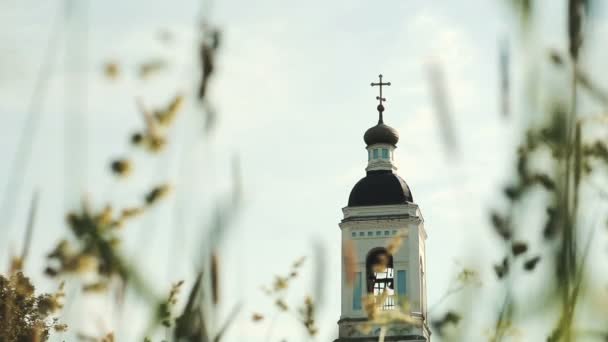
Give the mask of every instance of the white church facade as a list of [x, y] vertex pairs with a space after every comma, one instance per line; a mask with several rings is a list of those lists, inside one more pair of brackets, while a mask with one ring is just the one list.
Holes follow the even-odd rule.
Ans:
[[[380, 74], [380, 82], [371, 84], [380, 86], [380, 92], [378, 109], [379, 123], [367, 130], [364, 136], [368, 157], [366, 175], [352, 188], [347, 206], [343, 208], [343, 218], [339, 225], [341, 231], [343, 260], [354, 259], [343, 263], [341, 287], [341, 315], [339, 321], [339, 338], [334, 342], [361, 341], [378, 341], [380, 334], [384, 335], [384, 341], [430, 341], [430, 333], [427, 323], [427, 314], [425, 268], [426, 264], [425, 251], [426, 233], [420, 208], [414, 201], [408, 185], [397, 173], [394, 156], [399, 138], [398, 131], [384, 123], [382, 87], [391, 83], [383, 83]], [[370, 310], [377, 313], [376, 317], [369, 317]], [[395, 248], [395, 243], [400, 243], [399, 248]]]

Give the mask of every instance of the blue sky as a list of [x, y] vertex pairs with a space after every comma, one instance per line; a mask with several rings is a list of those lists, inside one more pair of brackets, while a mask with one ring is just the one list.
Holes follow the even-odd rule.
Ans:
[[[210, 137], [198, 138], [202, 126], [195, 104], [190, 99], [173, 132], [168, 152], [152, 159], [129, 148], [127, 136], [142, 125], [133, 100], [138, 96], [151, 105], [162, 105], [180, 90], [191, 96], [197, 79], [195, 25], [201, 5], [196, 1], [89, 1], [86, 64], [71, 63], [60, 48], [50, 81], [21, 197], [15, 198], [15, 221], [1, 236], [1, 246], [18, 249], [29, 195], [34, 187], [41, 188], [41, 203], [29, 272], [46, 290], [54, 286], [39, 275], [50, 243], [65, 235], [62, 212], [75, 205], [78, 193], [85, 190], [97, 206], [109, 200], [119, 204], [132, 203], [149, 185], [168, 179], [174, 184], [181, 210], [175, 211], [173, 199], [125, 230], [125, 251], [134, 255], [162, 291], [179, 278], [191, 280], [194, 262], [167, 264], [167, 254], [190, 261], [199, 253], [194, 248], [215, 199], [230, 188], [229, 166], [234, 154], [240, 157], [243, 174], [245, 206], [222, 245], [225, 314], [234, 302], [245, 300], [245, 308], [228, 340], [262, 340], [267, 328], [249, 323], [251, 312], [273, 310], [259, 289], [277, 274], [286, 273], [292, 261], [303, 255], [311, 255], [315, 242], [326, 247], [326, 294], [320, 318], [321, 339], [334, 334], [339, 313], [340, 234], [337, 224], [351, 188], [364, 174], [366, 158], [362, 134], [377, 121], [375, 90], [368, 86], [382, 72], [393, 85], [384, 92], [388, 99], [385, 121], [399, 130], [401, 137], [396, 154], [400, 175], [407, 181], [427, 223], [428, 303], [436, 303], [463, 266], [477, 269], [484, 285], [479, 293], [493, 286], [491, 263], [501, 258], [485, 216], [497, 198], [498, 188], [510, 174], [509, 163], [518, 120], [506, 120], [499, 115], [498, 43], [501, 37], [517, 37], [513, 19], [501, 1], [403, 1], [369, 2], [356, 1], [256, 2], [214, 1], [208, 17], [224, 31], [218, 68], [210, 93], [219, 115], [218, 127]], [[0, 179], [7, 179], [37, 70], [45, 53], [45, 42], [61, 2], [9, 1], [0, 17], [5, 27], [0, 37], [5, 43], [0, 48], [0, 90], [4, 98], [0, 106], [3, 124], [0, 128]], [[425, 70], [431, 60], [443, 66], [460, 154], [458, 158], [447, 158], [430, 98]], [[106, 170], [109, 158], [133, 154], [138, 168], [133, 180], [124, 184], [113, 179]], [[169, 60], [168, 69], [144, 82], [136, 78], [135, 66], [155, 56]], [[100, 335], [105, 327], [132, 336], [138, 323], [127, 325], [99, 317], [94, 324], [80, 317], [83, 328]], [[64, 117], [80, 111], [79, 101], [66, 101], [66, 93], [70, 99], [86, 97], [86, 116], [76, 126], [82, 134], [64, 133]], [[126, 71], [113, 83], [102, 77], [102, 64], [116, 59]], [[298, 329], [289, 317], [282, 317], [275, 332], [277, 338], [297, 335]], [[66, 151], [88, 151], [87, 156], [67, 153], [67, 163], [77, 166], [69, 186], [65, 184]], [[312, 262], [294, 292], [300, 295], [310, 288]], [[155, 39], [160, 29], [169, 29], [176, 39], [167, 47]], [[547, 37], [549, 46], [564, 46], [559, 31]], [[80, 31], [86, 7], [79, 3], [75, 27]], [[178, 172], [178, 151], [186, 151], [185, 172]], [[111, 311], [108, 301], [94, 297], [95, 308]], [[78, 322], [82, 308], [69, 306], [68, 316]], [[544, 18], [560, 13], [561, 7], [549, 6]], [[521, 74], [519, 55], [515, 53], [513, 74]], [[86, 88], [65, 88], [69, 82], [85, 82]], [[167, 247], [176, 235], [180, 236], [179, 248]], [[515, 77], [513, 96], [522, 94]], [[174, 227], [177, 212], [184, 227]], [[128, 308], [126, 315], [140, 313], [137, 308]], [[6, 266], [6, 252], [0, 259]]]

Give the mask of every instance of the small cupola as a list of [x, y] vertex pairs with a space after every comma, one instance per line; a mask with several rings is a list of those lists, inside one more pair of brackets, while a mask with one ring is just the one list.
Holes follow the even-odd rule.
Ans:
[[377, 107], [379, 118], [377, 125], [370, 128], [364, 133], [364, 139], [368, 153], [368, 165], [365, 171], [392, 170], [397, 170], [394, 160], [394, 151], [399, 140], [399, 135], [397, 131], [383, 122], [383, 115], [385, 108], [383, 104], [386, 100], [382, 95], [382, 86], [390, 86], [390, 82], [382, 82], [382, 75], [379, 75], [380, 83], [371, 83], [372, 86], [379, 86], [380, 95], [375, 98], [380, 102]]

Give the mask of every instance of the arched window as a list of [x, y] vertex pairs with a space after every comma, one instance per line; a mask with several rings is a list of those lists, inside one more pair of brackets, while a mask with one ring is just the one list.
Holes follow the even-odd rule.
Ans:
[[384, 296], [384, 302], [377, 302], [377, 305], [383, 310], [389, 310], [394, 309], [394, 277], [393, 258], [384, 247], [379, 247], [371, 250], [368, 254], [366, 260], [366, 269], [367, 291], [370, 294], [380, 297]]
[[385, 148], [383, 148], [382, 151], [382, 159], [388, 160], [389, 158], [389, 150]]

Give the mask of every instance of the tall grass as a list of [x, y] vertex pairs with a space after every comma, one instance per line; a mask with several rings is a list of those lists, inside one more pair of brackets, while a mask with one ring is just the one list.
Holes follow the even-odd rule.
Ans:
[[[509, 340], [523, 334], [516, 328], [526, 320], [543, 318], [554, 319], [550, 328], [539, 325], [534, 333], [544, 335], [547, 341], [573, 341], [591, 338], [588, 333], [592, 329], [597, 340], [608, 337], [608, 329], [595, 330], [606, 314], [604, 310], [599, 311], [600, 318], [589, 319], [598, 314], [593, 304], [583, 300], [584, 295], [592, 298], [599, 295], [592, 285], [589, 254], [592, 243], [600, 233], [597, 222], [605, 219], [606, 213], [595, 210], [604, 199], [595, 190], [594, 179], [604, 178], [608, 161], [608, 147], [605, 135], [597, 136], [597, 130], [606, 132], [606, 122], [599, 122], [596, 115], [582, 112], [579, 104], [581, 95], [590, 98], [595, 108], [605, 108], [605, 94], [585, 69], [581, 56], [585, 50], [595, 48], [585, 44], [590, 12], [593, 8], [590, 1], [569, 0], [564, 23], [567, 29], [567, 52], [547, 49], [538, 62], [551, 65], [550, 72], [563, 75], [568, 81], [560, 86], [567, 96], [549, 93], [544, 103], [534, 102], [524, 110], [523, 115], [532, 116], [517, 150], [517, 156], [513, 166], [514, 176], [501, 191], [506, 206], [490, 213], [489, 220], [504, 250], [504, 258], [493, 265], [497, 278], [505, 290], [501, 305], [497, 308], [494, 327], [487, 336], [492, 341]], [[524, 43], [533, 40], [535, 19], [541, 10], [531, 1], [509, 1], [520, 20]], [[514, 293], [527, 285], [527, 273], [541, 273], [545, 283], [545, 294], [534, 307], [525, 310], [520, 295]], [[458, 340], [464, 328], [458, 325], [462, 316], [455, 310], [436, 318], [436, 331], [443, 340]], [[539, 237], [540, 243], [528, 242], [530, 230]], [[529, 218], [534, 215], [542, 216], [542, 224], [536, 224]], [[502, 65], [503, 79], [510, 77], [503, 74], [509, 69]], [[549, 271], [544, 273], [539, 268], [542, 264]]]
[[[551, 270], [545, 276], [547, 294], [540, 305], [556, 309], [549, 313], [539, 310], [532, 315], [556, 317], [545, 334], [548, 341], [576, 341], [591, 334], [600, 339], [608, 339], [608, 328], [590, 328], [584, 318], [597, 312], [582, 298], [595, 296], [590, 275], [590, 246], [601, 231], [597, 228], [607, 215], [589, 209], [607, 200], [606, 191], [597, 188], [595, 180], [604, 177], [608, 163], [608, 145], [605, 135], [597, 136], [598, 126], [606, 130], [606, 114], [592, 115], [581, 112], [580, 99], [583, 95], [605, 110], [608, 101], [608, 94], [600, 87], [592, 70], [587, 70], [580, 57], [588, 47], [585, 29], [592, 6], [591, 1], [569, 0], [566, 25], [568, 47], [563, 51], [552, 49], [542, 56], [542, 62], [551, 65], [553, 73], [567, 76], [567, 97], [551, 94], [545, 103], [537, 103], [521, 111], [539, 112], [525, 129], [512, 166], [512, 177], [500, 192], [505, 205], [489, 213], [489, 223], [504, 256], [490, 265], [502, 287], [500, 305], [494, 309], [494, 324], [485, 337], [491, 341], [503, 341], [518, 335], [517, 323], [524, 319], [515, 289], [526, 282], [526, 275], [539, 272], [543, 265]], [[231, 190], [224, 197], [218, 198], [210, 220], [202, 223], [207, 233], [198, 244], [200, 251], [194, 262], [196, 275], [192, 284], [179, 279], [166, 284], [167, 292], [159, 293], [137, 263], [125, 254], [119, 242], [135, 217], [150, 214], [158, 203], [174, 195], [174, 188], [169, 182], [154, 185], [139, 195], [140, 201], [119, 209], [113, 203], [94, 201], [83, 193], [80, 205], [66, 213], [66, 233], [57, 245], [48, 247], [46, 274], [61, 283], [66, 279], [79, 286], [85, 295], [96, 293], [112, 298], [117, 309], [124, 309], [123, 295], [128, 290], [137, 295], [150, 314], [143, 339], [151, 341], [160, 337], [168, 341], [222, 341], [242, 309], [241, 303], [235, 305], [223, 321], [218, 316], [221, 288], [219, 250], [221, 243], [244, 204], [240, 165], [235, 157]], [[22, 272], [28, 258], [30, 242], [36, 235], [33, 230], [38, 198], [34, 194], [21, 253], [14, 255], [6, 276], [0, 276], [0, 341], [45, 341], [71, 327], [57, 318], [64, 301], [62, 287], [56, 294], [36, 294], [34, 286]], [[148, 153], [151, 158], [158, 158], [171, 139], [171, 128], [182, 113], [184, 102], [196, 102], [204, 121], [203, 133], [210, 133], [218, 119], [209, 97], [222, 40], [221, 30], [204, 21], [198, 29], [199, 77], [193, 95], [168, 87], [167, 92], [172, 97], [162, 106], [153, 108], [140, 99], [135, 99], [142, 119], [140, 130], [125, 138], [135, 151]], [[298, 294], [298, 302], [289, 302], [286, 296], [305, 265], [304, 258], [295, 262], [287, 274], [278, 276], [262, 291], [272, 303], [274, 312], [250, 312], [248, 317], [266, 332], [267, 341], [275, 340], [276, 318], [282, 315], [291, 316], [303, 328], [293, 334], [313, 340], [317, 337], [319, 329], [318, 308], [323, 302], [323, 245], [316, 243], [314, 249], [314, 270], [317, 275], [309, 293]], [[466, 268], [458, 273], [453, 284], [431, 309], [432, 327], [438, 339], [459, 341], [466, 335], [464, 322], [471, 319], [471, 312], [456, 306], [440, 312], [435, 309], [450, 297], [460, 296], [465, 288], [481, 286], [478, 271]], [[449, 106], [449, 98], [439, 64], [429, 67], [429, 81], [441, 134], [448, 156], [467, 152], [459, 150]], [[379, 312], [374, 298], [365, 298], [369, 324], [385, 327], [395, 322], [419, 324], [419, 319], [411, 315], [407, 300], [395, 311]], [[512, 49], [503, 44], [500, 53], [501, 87], [500, 102], [503, 119], [515, 116], [510, 68]], [[132, 155], [126, 153], [102, 167], [109, 171], [107, 176], [129, 181], [139, 167]], [[538, 9], [531, 0], [510, 0], [525, 36], [531, 32]], [[21, 142], [6, 198], [19, 196], [21, 180], [14, 180], [25, 166], [31, 145], [26, 139]], [[40, 74], [26, 127], [28, 134], [34, 134], [48, 66]], [[164, 60], [152, 58], [138, 67], [139, 76], [151, 82], [155, 74], [167, 66]], [[344, 267], [349, 281], [355, 271], [353, 247], [345, 244]], [[121, 78], [120, 61], [109, 61], [102, 70], [109, 79]], [[77, 334], [82, 341], [112, 341], [120, 339], [112, 330], [98, 336]], [[523, 230], [533, 231], [542, 243], [536, 245], [524, 237]], [[527, 217], [540, 212], [543, 224], [531, 224]], [[393, 254], [400, 246], [400, 236], [387, 247]], [[528, 205], [538, 194], [542, 195], [540, 204]], [[602, 309], [598, 321], [605, 322], [606, 311]], [[386, 338], [384, 327], [378, 340]], [[180, 293], [185, 294], [183, 303], [179, 303]]]

